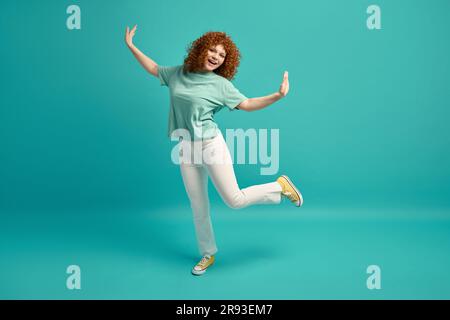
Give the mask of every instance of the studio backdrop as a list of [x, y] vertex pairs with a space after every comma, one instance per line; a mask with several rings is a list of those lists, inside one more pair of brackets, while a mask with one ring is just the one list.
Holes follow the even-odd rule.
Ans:
[[[0, 298], [290, 298], [450, 298], [450, 125], [450, 29], [448, 20], [450, 1], [444, 0], [255, 1], [151, 0], [117, 1], [3, 1], [0, 7], [0, 30], [2, 45], [0, 52]], [[230, 35], [243, 56], [233, 84], [249, 98], [277, 92], [285, 70], [289, 72], [290, 94], [266, 109], [255, 112], [221, 110], [215, 118], [224, 136], [241, 128], [258, 145], [256, 154], [248, 147], [243, 162], [234, 164], [239, 186], [269, 182], [286, 173], [300, 185], [306, 203], [299, 209], [286, 205], [274, 208], [258, 206], [236, 211], [227, 207], [210, 183], [211, 212], [221, 252], [216, 266], [202, 279], [193, 278], [188, 271], [198, 257], [190, 207], [179, 169], [170, 156], [178, 143], [167, 136], [170, 91], [138, 64], [124, 43], [125, 28], [138, 25], [134, 43], [161, 66], [181, 65], [191, 42], [207, 31], [223, 31]], [[374, 264], [383, 274], [381, 288], [369, 289], [366, 281]], [[69, 288], [66, 282], [74, 265], [81, 269], [81, 289]], [[261, 150], [263, 139], [268, 140], [267, 150]]]

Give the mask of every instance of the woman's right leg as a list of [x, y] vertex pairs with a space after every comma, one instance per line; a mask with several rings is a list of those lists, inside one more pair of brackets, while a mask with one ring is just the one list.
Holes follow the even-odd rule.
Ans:
[[188, 195], [193, 213], [193, 217], [199, 251], [202, 256], [207, 255], [214, 255], [217, 251], [216, 243], [210, 216], [210, 208], [208, 194], [208, 177], [206, 169], [200, 165], [180, 163], [180, 167], [182, 176], [186, 191]]

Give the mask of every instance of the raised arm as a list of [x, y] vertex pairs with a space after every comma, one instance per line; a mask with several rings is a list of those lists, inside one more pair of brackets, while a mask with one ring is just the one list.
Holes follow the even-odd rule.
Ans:
[[125, 41], [128, 47], [140, 64], [151, 74], [156, 77], [158, 77], [158, 67], [157, 63], [140, 51], [133, 43], [133, 38], [135, 34], [137, 28], [136, 24], [131, 31], [130, 31], [128, 27], [126, 28]]
[[289, 88], [288, 71], [284, 71], [283, 79], [278, 92], [262, 97], [252, 98], [245, 100], [236, 107], [240, 109], [246, 111], [254, 111], [262, 109], [274, 103], [287, 95]]

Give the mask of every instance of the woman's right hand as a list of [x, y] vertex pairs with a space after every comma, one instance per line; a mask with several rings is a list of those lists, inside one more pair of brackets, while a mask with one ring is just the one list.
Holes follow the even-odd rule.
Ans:
[[137, 27], [137, 25], [135, 25], [131, 31], [130, 31], [128, 26], [127, 25], [125, 37], [125, 41], [128, 47], [131, 47], [133, 44], [133, 38], [135, 34]]

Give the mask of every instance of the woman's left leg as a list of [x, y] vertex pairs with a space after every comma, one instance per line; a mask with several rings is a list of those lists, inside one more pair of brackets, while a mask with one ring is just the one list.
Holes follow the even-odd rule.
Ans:
[[205, 166], [214, 185], [221, 197], [228, 206], [236, 209], [245, 207], [256, 204], [279, 204], [281, 201], [281, 196], [282, 186], [277, 182], [272, 182], [264, 184], [255, 185], [242, 189], [238, 186], [230, 154], [226, 142], [220, 133], [213, 142], [208, 144], [203, 151], [207, 154], [214, 154], [211, 164], [205, 163]]

